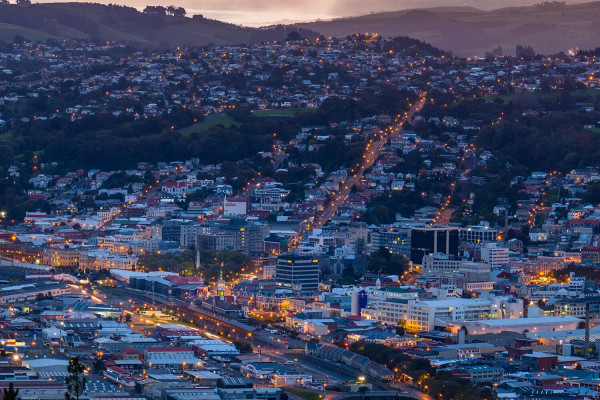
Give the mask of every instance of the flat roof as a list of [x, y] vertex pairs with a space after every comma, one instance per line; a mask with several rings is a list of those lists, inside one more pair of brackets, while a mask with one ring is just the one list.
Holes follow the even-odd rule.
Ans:
[[490, 320], [468, 321], [466, 322], [476, 322], [483, 325], [494, 326], [521, 325], [541, 324], [548, 323], [558, 323], [579, 322], [583, 320], [575, 317], [565, 316], [549, 316], [547, 317], [521, 318], [513, 319], [498, 319]]

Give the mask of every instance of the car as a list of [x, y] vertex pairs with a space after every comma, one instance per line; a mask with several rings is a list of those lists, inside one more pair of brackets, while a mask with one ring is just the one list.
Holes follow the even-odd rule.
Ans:
[[292, 360], [289, 360], [284, 363], [286, 365], [291, 365], [296, 363]]

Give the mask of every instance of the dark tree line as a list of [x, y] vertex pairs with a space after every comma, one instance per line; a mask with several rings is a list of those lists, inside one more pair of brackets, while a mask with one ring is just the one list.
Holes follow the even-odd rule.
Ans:
[[177, 7], [173, 5], [170, 5], [166, 7], [162, 6], [152, 6], [148, 5], [143, 11], [145, 14], [156, 15], [169, 15], [177, 17], [184, 17], [186, 14], [186, 10], [182, 7]]

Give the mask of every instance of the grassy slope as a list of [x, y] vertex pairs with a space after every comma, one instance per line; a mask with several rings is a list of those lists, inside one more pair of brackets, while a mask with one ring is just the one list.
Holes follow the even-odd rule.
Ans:
[[197, 132], [200, 133], [206, 131], [215, 126], [222, 125], [226, 128], [233, 126], [239, 126], [240, 123], [229, 116], [225, 114], [221, 114], [217, 115], [211, 115], [205, 118], [207, 119], [181, 131], [182, 134], [187, 135]]
[[361, 17], [299, 25], [317, 31], [326, 35], [343, 36], [357, 32], [375, 32], [388, 36], [406, 35], [429, 42], [438, 47], [451, 50], [460, 55], [480, 55], [500, 45], [508, 53], [513, 53], [517, 44], [531, 44], [537, 52], [551, 53], [576, 47], [583, 48], [593, 48], [600, 45], [600, 2], [569, 5], [565, 9], [541, 10], [532, 6], [499, 9], [487, 12], [465, 7], [421, 9], [386, 13], [373, 14]]
[[254, 115], [260, 117], [278, 116], [281, 117], [291, 117], [298, 113], [304, 113], [317, 111], [315, 109], [305, 108], [297, 108], [295, 109], [286, 109], [264, 110], [258, 110], [253, 112]]
[[57, 36], [48, 34], [44, 32], [39, 31], [23, 27], [11, 24], [4, 23], [0, 23], [0, 41], [7, 42], [12, 42], [14, 38], [17, 34], [28, 39], [34, 40], [36, 41], [41, 40], [54, 39], [58, 38]]
[[[46, 3], [26, 7], [9, 6], [1, 9], [0, 13], [30, 13], [32, 17], [31, 21], [47, 21], [34, 27], [25, 23], [26, 28], [12, 22], [0, 26], [0, 40], [9, 41], [17, 34], [32, 40], [41, 40], [49, 38], [90, 38], [124, 42], [145, 47], [161, 45], [167, 45], [173, 47], [181, 45], [191, 45], [245, 43], [256, 42], [263, 38], [267, 40], [280, 40], [283, 32], [274, 30], [266, 31], [243, 27], [212, 20], [194, 20], [190, 18], [148, 16], [132, 10], [115, 10], [99, 4], [87, 3]], [[92, 34], [84, 32], [86, 27], [73, 27], [68, 20], [78, 18], [98, 24], [98, 30]], [[0, 23], [6, 21], [0, 14]], [[52, 32], [48, 31], [48, 25], [52, 25]]]

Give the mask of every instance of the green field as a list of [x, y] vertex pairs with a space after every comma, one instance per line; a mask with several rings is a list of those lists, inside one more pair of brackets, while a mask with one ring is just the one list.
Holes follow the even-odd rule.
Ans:
[[[584, 89], [581, 89], [569, 91], [570, 97], [580, 98], [587, 97], [591, 100], [595, 99], [596, 96], [600, 96], [600, 89], [594, 88], [588, 88]], [[553, 90], [548, 93], [543, 93], [539, 91], [534, 91], [530, 93], [532, 93], [540, 97], [540, 98], [547, 99], [561, 95], [562, 90]], [[509, 94], [487, 96], [487, 98], [495, 99], [496, 98], [500, 98], [507, 102], [513, 100], [519, 93], [507, 93]]]
[[197, 124], [191, 126], [182, 130], [181, 133], [185, 135], [191, 134], [195, 132], [201, 132], [209, 130], [215, 126], [222, 125], [226, 128], [233, 126], [239, 126], [242, 124], [235, 120], [231, 117], [225, 114], [221, 114], [217, 115], [213, 115], [209, 116], [203, 121]]
[[307, 400], [318, 400], [322, 397], [319, 393], [303, 390], [292, 388], [285, 388], [285, 390], [293, 394], [303, 398]]
[[290, 117], [298, 113], [303, 113], [314, 112], [316, 109], [306, 108], [296, 108], [294, 109], [288, 109], [266, 110], [262, 110], [254, 111], [253, 114], [258, 117], [281, 116], [279, 117]]
[[59, 39], [59, 37], [43, 32], [19, 26], [6, 23], [0, 23], [0, 40], [6, 42], [12, 42], [15, 36], [18, 35], [34, 41], [38, 41], [50, 39]]

